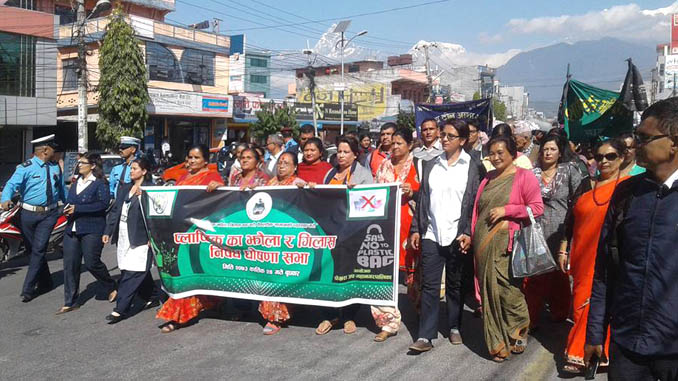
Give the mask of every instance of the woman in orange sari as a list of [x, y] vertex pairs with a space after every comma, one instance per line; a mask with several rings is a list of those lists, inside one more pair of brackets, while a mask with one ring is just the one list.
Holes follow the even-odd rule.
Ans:
[[[296, 174], [298, 163], [296, 154], [289, 152], [284, 152], [278, 159], [276, 166], [277, 175], [268, 181], [267, 186], [276, 186], [295, 185], [302, 188], [307, 182], [297, 177]], [[288, 305], [280, 302], [266, 301], [262, 301], [259, 305], [259, 311], [262, 316], [267, 322], [263, 330], [263, 335], [273, 335], [279, 332], [281, 328], [291, 317]]]
[[[595, 264], [596, 254], [600, 234], [609, 203], [617, 184], [629, 177], [620, 177], [620, 167], [623, 160], [625, 149], [624, 143], [615, 139], [599, 143], [594, 150], [594, 156], [600, 173], [597, 179], [591, 181], [591, 190], [581, 195], [576, 202], [569, 218], [567, 235], [571, 237], [571, 248], [568, 259], [567, 247], [568, 242], [563, 240], [558, 256], [558, 260], [561, 271], [566, 272], [569, 258], [569, 272], [573, 279], [573, 318], [574, 324], [569, 333], [565, 353], [567, 364], [562, 368], [565, 372], [580, 374], [584, 368], [583, 356], [586, 337], [586, 330]], [[609, 331], [605, 346], [605, 353], [609, 353]]]
[[[402, 183], [400, 238], [398, 254], [400, 271], [404, 276], [409, 290], [413, 289], [414, 274], [415, 266], [420, 253], [407, 245], [408, 238], [413, 216], [413, 198], [420, 186], [412, 156], [410, 152], [413, 140], [412, 133], [405, 129], [399, 129], [392, 135], [392, 145], [390, 157], [384, 160], [380, 165], [376, 174], [376, 183], [390, 183], [397, 182]], [[371, 311], [376, 324], [382, 331], [373, 339], [377, 342], [382, 342], [392, 336], [396, 336], [401, 324], [401, 315], [399, 309], [395, 307], [379, 306], [371, 306]], [[415, 306], [418, 299], [416, 295], [410, 294]]]
[[[197, 317], [201, 311], [211, 309], [217, 306], [220, 302], [220, 298], [211, 296], [198, 295], [179, 299], [170, 298], [165, 302], [159, 312], [157, 313], [156, 318], [165, 320], [167, 322], [161, 326], [161, 332], [166, 333], [172, 332], [181, 327]], [[223, 179], [217, 172], [208, 170], [209, 149], [204, 145], [193, 145], [189, 150], [187, 157], [188, 173], [179, 178], [176, 185], [198, 185], [207, 186], [207, 192], [211, 192], [220, 186], [224, 185]]]

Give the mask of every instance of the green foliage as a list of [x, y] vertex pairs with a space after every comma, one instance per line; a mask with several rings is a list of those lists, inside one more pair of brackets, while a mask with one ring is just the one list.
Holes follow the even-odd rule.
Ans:
[[282, 107], [277, 107], [275, 103], [272, 102], [266, 105], [262, 105], [262, 110], [257, 112], [256, 113], [257, 120], [255, 123], [251, 124], [249, 132], [251, 136], [258, 140], [264, 140], [269, 134], [279, 133], [283, 127], [288, 127], [292, 128], [294, 137], [298, 136], [299, 128], [296, 118], [296, 114], [293, 108], [285, 103], [283, 103]]
[[502, 102], [496, 99], [493, 99], [492, 107], [493, 109], [493, 113], [494, 119], [505, 121], [506, 115], [506, 105]]
[[121, 9], [117, 8], [111, 15], [111, 20], [107, 27], [100, 50], [99, 67], [101, 74], [98, 87], [99, 95], [99, 120], [96, 131], [96, 136], [101, 145], [109, 150], [118, 146], [120, 136], [128, 136], [143, 137], [143, 133], [148, 117], [146, 107], [150, 100], [147, 89], [147, 72], [143, 54], [139, 45], [140, 41], [135, 37], [133, 28], [125, 22], [124, 15]]
[[472, 100], [473, 98], [473, 100], [477, 100], [481, 99], [481, 95], [479, 91], [475, 91], [477, 92], [474, 92]]
[[408, 112], [401, 110], [399, 110], [396, 123], [398, 127], [403, 127], [409, 129], [410, 131], [414, 131], [415, 127], [415, 114], [412, 112]]

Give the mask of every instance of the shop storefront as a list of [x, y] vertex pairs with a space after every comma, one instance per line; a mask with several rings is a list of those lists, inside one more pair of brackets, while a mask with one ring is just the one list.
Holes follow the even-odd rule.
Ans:
[[161, 150], [164, 142], [169, 143], [173, 157], [178, 158], [183, 157], [190, 146], [194, 144], [204, 144], [210, 147], [217, 147], [221, 144], [228, 125], [228, 119], [232, 117], [233, 98], [229, 96], [217, 96], [210, 94], [187, 92], [172, 90], [148, 89], [151, 100], [148, 110], [150, 115], [144, 138], [144, 145], [147, 149]]

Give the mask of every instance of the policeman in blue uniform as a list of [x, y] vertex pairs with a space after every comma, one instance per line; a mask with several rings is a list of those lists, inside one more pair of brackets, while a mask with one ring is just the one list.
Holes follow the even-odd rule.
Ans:
[[50, 291], [53, 285], [48, 265], [45, 256], [50, 236], [59, 216], [58, 203], [65, 201], [66, 191], [62, 172], [58, 163], [52, 161], [55, 152], [56, 144], [54, 140], [55, 134], [31, 141], [34, 147], [34, 156], [18, 166], [3, 190], [0, 202], [3, 209], [8, 210], [12, 205], [11, 199], [17, 189], [21, 196], [21, 227], [26, 250], [30, 254], [29, 267], [25, 278], [21, 295], [23, 302], [28, 302], [43, 293]]
[[140, 139], [122, 135], [119, 147], [120, 156], [124, 159], [124, 162], [112, 168], [112, 169], [109, 175], [109, 184], [111, 197], [115, 199], [117, 189], [121, 183], [131, 183], [130, 172], [132, 162], [136, 157], [139, 151]]

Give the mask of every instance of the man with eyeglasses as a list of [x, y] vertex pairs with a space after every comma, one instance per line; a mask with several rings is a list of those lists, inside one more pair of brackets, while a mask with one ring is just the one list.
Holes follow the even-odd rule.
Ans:
[[656, 103], [644, 111], [641, 124], [634, 135], [638, 164], [646, 168], [648, 172], [633, 177], [619, 184], [609, 204], [599, 243], [588, 320], [584, 361], [588, 367], [594, 354], [601, 360], [609, 356], [602, 351], [608, 324], [610, 328], [609, 380], [676, 380], [678, 376], [678, 269], [678, 139], [678, 98], [674, 97]]
[[120, 140], [119, 151], [120, 156], [125, 160], [120, 164], [113, 167], [109, 175], [109, 188], [112, 199], [115, 199], [117, 190], [120, 184], [131, 183], [130, 173], [131, 169], [131, 163], [135, 159], [138, 152], [141, 141], [137, 138], [126, 136], [121, 136]]
[[620, 136], [620, 138], [624, 143], [626, 148], [626, 152], [624, 154], [624, 160], [622, 164], [621, 171], [621, 176], [635, 176], [644, 173], [646, 169], [638, 165], [636, 161], [636, 146], [634, 137], [632, 133], [625, 133]]

